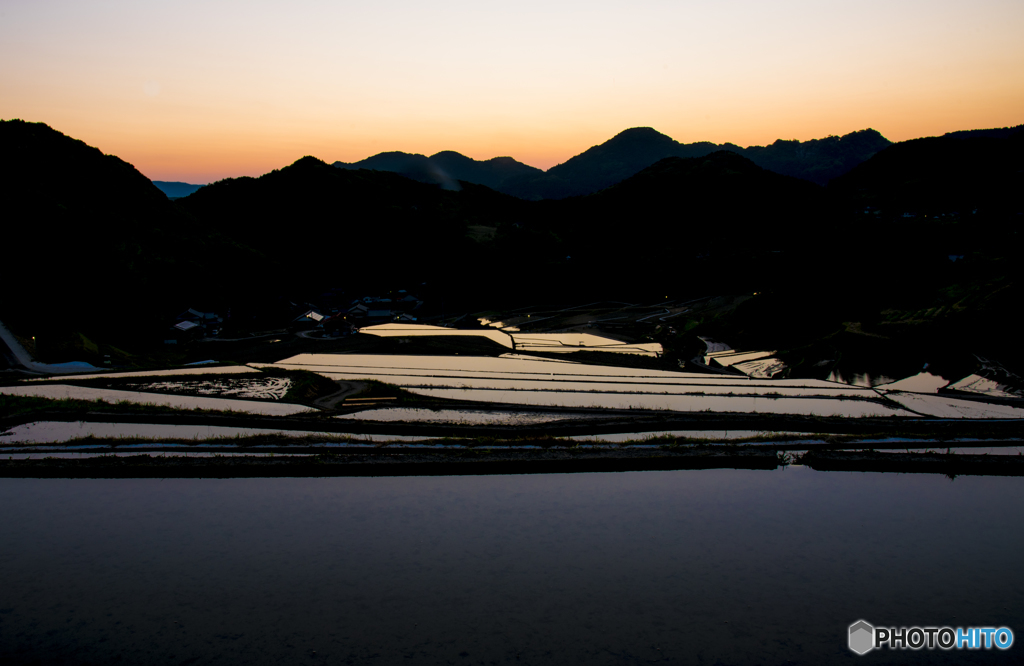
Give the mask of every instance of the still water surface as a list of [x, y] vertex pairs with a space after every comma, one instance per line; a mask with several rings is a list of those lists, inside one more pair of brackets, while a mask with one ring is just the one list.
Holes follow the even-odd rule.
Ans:
[[[1020, 565], [1024, 536], [1024, 479], [818, 472], [793, 466], [775, 471], [719, 470], [528, 476], [208, 480], [0, 480], [0, 568], [0, 663], [83, 663], [626, 664], [643, 663], [759, 664], [888, 663], [1018, 663], [1024, 640], [1024, 574]], [[1019, 638], [1009, 653], [977, 651], [851, 654], [845, 647], [847, 625], [861, 617], [877, 625], [934, 624], [1010, 626]]]

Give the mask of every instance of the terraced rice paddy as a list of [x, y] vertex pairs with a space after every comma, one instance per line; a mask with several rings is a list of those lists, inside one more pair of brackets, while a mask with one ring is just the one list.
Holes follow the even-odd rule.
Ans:
[[942, 396], [926, 396], [900, 391], [885, 391], [821, 380], [780, 380], [590, 365], [514, 354], [498, 357], [384, 356], [349, 354], [304, 354], [279, 361], [275, 367], [313, 371], [335, 380], [377, 380], [400, 386], [415, 394], [436, 398], [510, 404], [583, 408], [626, 409], [860, 417], [914, 416], [939, 416], [945, 418], [1005, 419], [1024, 418], [1024, 411], [1018, 407], [965, 400]]
[[1, 394], [58, 399], [71, 399], [91, 401], [102, 400], [112, 403], [124, 402], [162, 406], [185, 410], [198, 409], [241, 412], [252, 414], [275, 416], [285, 416], [312, 411], [309, 407], [295, 404], [183, 395], [84, 387], [63, 384], [0, 386]]
[[1018, 398], [1022, 396], [1010, 387], [988, 378], [973, 374], [951, 384], [948, 388], [992, 397], [1003, 398]]
[[1016, 406], [969, 400], [962, 400], [941, 395], [929, 395], [898, 391], [886, 392], [888, 398], [922, 415], [940, 418], [959, 419], [963, 418], [974, 419], [1024, 419], [1024, 409]]
[[869, 390], [818, 381], [754, 381], [747, 378], [587, 365], [519, 356], [487, 357], [461, 357], [342, 355], [298, 355], [279, 362], [276, 367], [309, 370], [337, 380], [374, 379], [398, 385], [416, 394], [441, 398], [529, 405], [612, 408], [617, 409], [667, 409], [679, 411], [725, 411], [809, 414], [880, 415], [911, 415], [903, 410], [882, 404], [879, 395]]
[[658, 356], [664, 351], [659, 343], [626, 343], [619, 340], [587, 333], [572, 332], [558, 333], [524, 333], [510, 329], [501, 330], [493, 328], [483, 329], [455, 329], [435, 326], [404, 324], [383, 324], [361, 328], [360, 333], [386, 337], [435, 337], [442, 336], [471, 337], [484, 337], [492, 340], [505, 347], [519, 351], [531, 352], [568, 353], [580, 351], [598, 351], [649, 356]]
[[213, 380], [185, 380], [145, 383], [127, 384], [120, 388], [142, 391], [209, 396], [235, 397], [245, 399], [280, 400], [284, 398], [292, 384], [292, 380], [288, 378], [259, 376], [252, 378], [224, 378]]

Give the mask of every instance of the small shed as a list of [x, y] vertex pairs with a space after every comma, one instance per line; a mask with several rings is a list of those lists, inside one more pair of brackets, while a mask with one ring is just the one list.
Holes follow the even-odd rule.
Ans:
[[292, 322], [299, 323], [307, 323], [312, 322], [317, 323], [321, 322], [325, 319], [324, 315], [315, 310], [311, 309], [296, 318]]
[[170, 331], [164, 340], [165, 344], [182, 344], [193, 341], [198, 338], [202, 330], [201, 326], [193, 321], [181, 321], [170, 327]]

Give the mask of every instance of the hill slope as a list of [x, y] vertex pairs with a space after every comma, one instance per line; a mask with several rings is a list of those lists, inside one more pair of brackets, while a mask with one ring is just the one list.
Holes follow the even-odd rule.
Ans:
[[[726, 284], [749, 285], [764, 281], [764, 261], [800, 263], [808, 239], [822, 240], [830, 218], [823, 190], [810, 183], [764, 170], [747, 159], [729, 151], [717, 151], [699, 158], [666, 158], [618, 184], [593, 195], [549, 204], [559, 237], [568, 239], [573, 258], [582, 274], [610, 277], [605, 288], [618, 283], [632, 290], [653, 291], [666, 286], [674, 291], [694, 280], [726, 288]], [[758, 263], [751, 263], [751, 257], [761, 257]], [[707, 271], [715, 272], [709, 281]]]
[[177, 209], [159, 189], [128, 163], [41, 124], [16, 120], [0, 122], [0, 147], [7, 166], [0, 187], [9, 222], [4, 228], [4, 257], [0, 264], [0, 280], [4, 286], [3, 313], [16, 326], [58, 325], [103, 329], [107, 334], [126, 327], [143, 328], [157, 325], [165, 309], [198, 293], [205, 278], [217, 284], [219, 257], [231, 261], [234, 245], [208, 231]]
[[447, 273], [476, 256], [467, 230], [474, 225], [493, 226], [508, 220], [527, 203], [473, 184], [454, 192], [383, 171], [338, 169], [312, 157], [304, 157], [291, 165], [256, 178], [236, 178], [213, 183], [176, 203], [184, 212], [231, 237], [243, 239], [283, 268], [273, 281], [283, 290], [326, 282], [351, 286], [373, 284], [417, 284], [441, 273]]
[[868, 205], [901, 213], [937, 214], [966, 213], [978, 207], [1018, 214], [1024, 205], [1019, 194], [1024, 190], [1024, 174], [1020, 166], [1024, 153], [1024, 126], [1007, 131], [958, 132], [939, 137], [916, 139], [895, 144], [832, 182], [829, 189], [850, 200], [853, 205]]

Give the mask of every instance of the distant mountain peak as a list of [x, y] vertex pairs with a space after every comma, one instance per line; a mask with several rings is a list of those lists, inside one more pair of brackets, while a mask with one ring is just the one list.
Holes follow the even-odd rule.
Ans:
[[882, 134], [876, 130], [872, 128], [867, 128], [855, 131], [843, 136], [854, 136], [858, 135], [869, 136], [874, 136], [884, 138]]
[[543, 171], [517, 161], [510, 157], [502, 157], [485, 160], [477, 160], [455, 151], [447, 150], [427, 156], [396, 151], [381, 153], [353, 163], [334, 162], [335, 167], [346, 169], [369, 169], [395, 172], [417, 181], [436, 184], [445, 189], [456, 190], [460, 189], [459, 181], [483, 185], [503, 192], [512, 181], [543, 177]]
[[637, 127], [635, 128], [630, 128], [619, 133], [609, 140], [604, 143], [594, 147], [591, 150], [624, 145], [671, 146], [676, 146], [681, 145], [670, 137], [650, 127]]
[[326, 163], [315, 157], [307, 155], [295, 161], [291, 166], [301, 168], [317, 167], [326, 166]]
[[443, 158], [451, 158], [472, 159], [456, 151], [446, 150], [445, 151], [441, 151], [430, 156], [431, 159], [440, 157]]
[[622, 131], [615, 135], [612, 140], [618, 139], [635, 138], [651, 138], [653, 137], [671, 139], [671, 138], [651, 127], [634, 127]]

